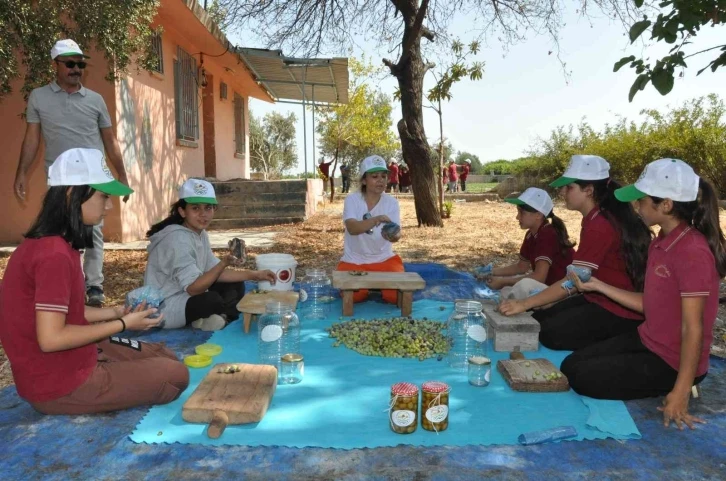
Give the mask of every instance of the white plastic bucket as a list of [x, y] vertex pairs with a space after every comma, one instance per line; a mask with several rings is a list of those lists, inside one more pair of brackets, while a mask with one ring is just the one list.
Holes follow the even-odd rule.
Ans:
[[295, 273], [297, 262], [293, 256], [288, 254], [274, 253], [269, 254], [261, 254], [256, 257], [256, 265], [258, 270], [271, 270], [276, 276], [276, 283], [273, 285], [266, 281], [260, 281], [257, 287], [261, 290], [269, 290], [288, 291], [293, 289], [293, 283], [295, 280]]

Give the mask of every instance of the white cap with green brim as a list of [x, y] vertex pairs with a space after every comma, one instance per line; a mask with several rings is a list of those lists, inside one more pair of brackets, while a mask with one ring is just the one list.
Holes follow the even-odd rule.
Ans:
[[361, 161], [359, 170], [361, 177], [366, 173], [383, 172], [388, 172], [388, 169], [386, 165], [386, 161], [380, 156], [376, 155], [372, 155], [365, 158]]
[[73, 40], [67, 39], [57, 41], [51, 50], [51, 59], [55, 60], [58, 57], [75, 56], [79, 56], [89, 58], [88, 56], [84, 55], [78, 44]]
[[201, 179], [192, 179], [194, 178], [186, 180], [179, 189], [179, 198], [184, 200], [190, 204], [210, 204], [214, 205], [218, 204], [214, 188], [211, 183]]
[[541, 213], [546, 217], [553, 211], [553, 203], [548, 193], [542, 189], [531, 187], [523, 192], [518, 198], [508, 198], [504, 199], [506, 202], [517, 205], [525, 205], [530, 207]]
[[556, 188], [565, 186], [579, 180], [588, 181], [604, 180], [609, 178], [610, 165], [604, 158], [594, 155], [572, 155], [570, 162], [562, 177], [549, 184]]
[[68, 149], [58, 156], [48, 170], [48, 186], [69, 186], [88, 185], [93, 188], [109, 195], [124, 196], [133, 193], [132, 189], [116, 180], [105, 162], [104, 153], [97, 149], [80, 148]]
[[617, 199], [623, 202], [630, 202], [648, 196], [670, 199], [679, 202], [689, 202], [697, 200], [699, 184], [699, 177], [690, 166], [682, 160], [669, 158], [664, 158], [652, 162], [647, 165], [635, 183], [616, 190], [615, 195]]

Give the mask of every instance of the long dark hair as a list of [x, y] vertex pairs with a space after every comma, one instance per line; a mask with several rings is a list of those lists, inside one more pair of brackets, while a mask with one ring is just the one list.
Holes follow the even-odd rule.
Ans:
[[171, 205], [169, 216], [163, 220], [151, 226], [149, 230], [147, 231], [146, 236], [148, 238], [170, 225], [182, 225], [185, 219], [179, 214], [179, 208], [185, 209], [187, 204], [186, 200], [181, 199]]
[[618, 201], [614, 195], [614, 191], [620, 187], [619, 183], [611, 179], [604, 179], [600, 180], [578, 180], [574, 182], [582, 188], [593, 185], [593, 198], [599, 209], [615, 229], [620, 233], [621, 241], [620, 251], [626, 265], [626, 271], [636, 291], [642, 292], [644, 288], [648, 249], [654, 234], [636, 213], [631, 203]]
[[83, 224], [82, 204], [93, 196], [96, 190], [88, 185], [81, 186], [54, 186], [49, 188], [45, 195], [40, 212], [34, 223], [25, 235], [26, 238], [32, 238], [36, 239], [49, 236], [59, 236], [71, 244], [72, 248], [77, 250], [93, 248], [93, 226]]
[[[718, 200], [718, 193], [711, 183], [700, 177], [699, 182], [700, 197], [690, 202], [681, 202], [673, 201], [673, 208], [670, 214], [692, 226], [704, 235], [714, 256], [717, 270], [721, 278], [726, 277], [726, 239], [720, 226]], [[664, 199], [650, 196], [655, 204], [660, 204]]]
[[[561, 254], [565, 255], [567, 250], [574, 247], [577, 244], [570, 239], [567, 229], [563, 221], [554, 214], [554, 210], [551, 210], [549, 214], [545, 216], [544, 223], [549, 223], [554, 228], [557, 235]], [[517, 206], [528, 212], [537, 213], [540, 211], [526, 204], [524, 205]]]

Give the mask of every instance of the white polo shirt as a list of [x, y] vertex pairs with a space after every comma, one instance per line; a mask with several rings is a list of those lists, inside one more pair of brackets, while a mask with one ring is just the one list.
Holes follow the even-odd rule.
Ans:
[[[356, 264], [370, 264], [382, 262], [394, 256], [392, 243], [384, 239], [381, 234], [382, 224], [373, 229], [372, 234], [364, 233], [357, 235], [351, 235], [346, 228], [344, 236], [344, 253], [341, 261]], [[361, 192], [356, 192], [348, 195], [345, 200], [343, 214], [343, 222], [349, 219], [362, 220], [366, 213], [370, 213], [371, 217], [386, 215], [394, 222], [400, 225], [400, 209], [397, 199], [387, 194], [383, 193], [377, 205], [369, 211], [365, 200]]]

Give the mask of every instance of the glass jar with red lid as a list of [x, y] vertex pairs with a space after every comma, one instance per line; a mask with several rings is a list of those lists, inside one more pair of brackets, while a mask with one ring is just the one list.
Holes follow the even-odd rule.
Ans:
[[391, 386], [389, 417], [390, 426], [393, 431], [400, 434], [409, 434], [414, 432], [417, 428], [419, 389], [415, 384], [403, 382], [399, 382]]
[[449, 398], [450, 388], [448, 384], [437, 381], [429, 381], [422, 384], [421, 424], [424, 429], [437, 432], [443, 431], [448, 428], [449, 420]]

